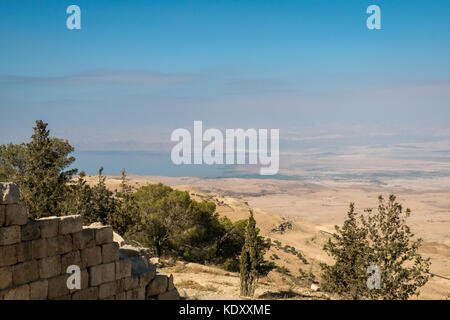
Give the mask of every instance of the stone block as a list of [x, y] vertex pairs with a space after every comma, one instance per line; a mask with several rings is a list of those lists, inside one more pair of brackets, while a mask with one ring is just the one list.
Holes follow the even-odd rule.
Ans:
[[41, 238], [49, 238], [56, 237], [58, 234], [59, 228], [60, 218], [54, 216], [50, 217], [42, 218], [38, 220], [35, 221], [39, 224], [40, 228]]
[[0, 204], [14, 204], [18, 203], [20, 198], [20, 194], [19, 189], [17, 185], [11, 182], [8, 182], [4, 183], [0, 183]]
[[52, 299], [65, 296], [69, 294], [69, 290], [67, 286], [67, 280], [69, 275], [68, 274], [64, 274], [48, 279], [48, 299]]
[[128, 291], [139, 287], [139, 277], [135, 276], [133, 276], [129, 277], [123, 278], [124, 283], [124, 287], [125, 291]]
[[61, 255], [72, 251], [73, 247], [71, 246], [73, 245], [72, 238], [70, 234], [66, 234], [58, 236], [58, 245], [57, 254]]
[[11, 266], [7, 266], [3, 267], [0, 267], [0, 290], [5, 289], [11, 287], [13, 283], [12, 280], [12, 275], [13, 275]]
[[62, 236], [57, 236], [53, 237], [42, 239], [44, 242], [46, 246], [46, 256], [49, 256], [60, 255], [62, 251], [66, 251], [63, 249], [66, 249], [63, 244], [60, 243], [61, 239]]
[[115, 264], [113, 263], [108, 263], [110, 264], [105, 264], [94, 266], [89, 268], [89, 282], [90, 286], [97, 286], [103, 284], [103, 283], [112, 282], [115, 280]]
[[163, 275], [157, 274], [147, 287], [147, 297], [151, 297], [159, 295], [162, 293], [166, 292], [168, 287], [168, 280], [167, 276]]
[[99, 296], [99, 287], [91, 287], [89, 288], [77, 291], [72, 294], [72, 300], [98, 300]]
[[95, 234], [95, 240], [97, 245], [114, 242], [113, 241], [113, 231], [111, 226], [107, 226], [103, 225], [100, 223], [93, 223], [88, 227], [94, 230]]
[[180, 298], [178, 291], [175, 288], [171, 290], [160, 294], [157, 296], [157, 300], [179, 300]]
[[4, 296], [4, 300], [30, 300], [30, 288], [28, 284], [18, 286], [10, 289]]
[[116, 294], [116, 283], [117, 282], [114, 281], [110, 282], [104, 283], [99, 286], [99, 299], [103, 299], [114, 295]]
[[128, 277], [132, 276], [131, 275], [131, 261], [128, 259], [122, 259], [124, 260], [119, 260], [115, 261], [116, 269], [116, 280]]
[[73, 250], [80, 250], [85, 248], [83, 246], [82, 231], [80, 231], [75, 233], [74, 233], [70, 236], [72, 236], [72, 246]]
[[32, 259], [32, 242], [30, 241], [25, 241], [27, 242], [22, 242], [16, 245], [17, 247], [17, 262], [22, 262], [27, 261]]
[[11, 204], [6, 206], [6, 211], [5, 224], [6, 226], [19, 225], [23, 225], [27, 224], [28, 220], [27, 213], [25, 205], [21, 204]]
[[119, 247], [118, 243], [112, 242], [113, 243], [104, 244], [100, 247], [102, 247], [102, 262], [105, 263], [114, 262], [118, 260], [119, 260]]
[[146, 287], [155, 276], [155, 272], [151, 270], [146, 270], [148, 271], [144, 271], [139, 274], [139, 286], [142, 287]]
[[61, 296], [59, 297], [53, 298], [50, 300], [71, 300], [72, 298], [70, 294], [68, 295]]
[[102, 279], [103, 283], [107, 282], [111, 282], [115, 281], [115, 263], [113, 262], [114, 263], [103, 264], [103, 272]]
[[3, 227], [5, 225], [6, 217], [6, 206], [4, 205], [0, 205], [0, 227]]
[[168, 279], [168, 289], [166, 290], [170, 291], [174, 289], [175, 289], [174, 282], [173, 283], [174, 279], [174, 278], [172, 274], [171, 273]]
[[78, 251], [73, 251], [68, 253], [61, 256], [61, 273], [67, 273], [67, 268], [72, 265], [75, 265], [80, 267], [80, 268], [84, 267], [82, 263], [81, 258], [80, 251], [76, 250]]
[[4, 266], [8, 266], [16, 264], [18, 262], [17, 257], [17, 245], [9, 245], [7, 246], [0, 246], [0, 267]]
[[132, 298], [134, 300], [145, 300], [146, 296], [145, 297], [146, 293], [145, 288], [135, 288], [137, 289], [133, 289]]
[[83, 249], [86, 248], [94, 247], [96, 245], [95, 236], [95, 230], [91, 228], [83, 228], [82, 233], [82, 247]]
[[34, 260], [30, 260], [22, 263], [17, 264], [13, 266], [13, 285], [17, 286], [20, 285], [34, 281], [39, 279], [39, 273], [38, 262]]
[[7, 227], [0, 227], [0, 246], [2, 246], [19, 243], [21, 240], [21, 233], [20, 226], [11, 226]]
[[126, 300], [127, 295], [126, 292], [119, 292], [121, 293], [116, 293], [116, 300]]
[[60, 218], [59, 230], [59, 234], [64, 235], [79, 232], [82, 230], [82, 222], [83, 224], [82, 217], [79, 215], [73, 215], [69, 216], [64, 216]]
[[97, 246], [89, 248], [88, 248], [81, 250], [81, 263], [83, 267], [89, 267], [101, 264], [102, 262], [102, 256], [101, 247]]
[[[48, 252], [47, 239], [39, 239], [31, 241], [32, 251], [32, 259], [40, 259], [44, 258], [48, 256]], [[55, 253], [56, 255], [56, 251], [55, 249]]]
[[48, 280], [44, 279], [45, 280], [41, 280], [30, 283], [30, 299], [33, 300], [46, 300], [48, 296]]
[[133, 300], [133, 290], [130, 290], [126, 292], [126, 300]]
[[21, 241], [28, 241], [35, 240], [40, 238], [40, 226], [38, 222], [33, 220], [29, 220], [29, 222], [21, 227]]
[[49, 278], [54, 277], [61, 274], [61, 256], [52, 256], [54, 257], [49, 257], [39, 260], [39, 272], [40, 278]]

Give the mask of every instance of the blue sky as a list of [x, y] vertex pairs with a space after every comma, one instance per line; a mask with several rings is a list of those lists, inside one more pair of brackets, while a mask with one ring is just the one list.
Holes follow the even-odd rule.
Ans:
[[[349, 1], [298, 0], [294, 1], [170, 1], [101, 1], [33, 1], [1, 0], [0, 8], [0, 143], [24, 141], [29, 136], [35, 119], [48, 121], [54, 134], [68, 139], [80, 149], [158, 149], [169, 143], [170, 131], [179, 127], [192, 127], [193, 120], [203, 120], [206, 127], [247, 127], [280, 128], [282, 137], [307, 135], [356, 134], [370, 130], [380, 133], [398, 130], [417, 130], [421, 127], [435, 129], [432, 133], [448, 131], [450, 120], [450, 1]], [[381, 7], [382, 30], [367, 30], [366, 25], [366, 9], [371, 3]], [[81, 7], [82, 30], [66, 29], [66, 9], [72, 3]]]

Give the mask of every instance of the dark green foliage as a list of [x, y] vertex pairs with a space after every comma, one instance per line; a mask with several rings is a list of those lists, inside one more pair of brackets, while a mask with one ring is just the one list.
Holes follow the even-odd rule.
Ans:
[[290, 273], [290, 272], [286, 267], [282, 266], [280, 267], [276, 267], [276, 269], [275, 270], [280, 273], [282, 274], [289, 275]]
[[344, 297], [356, 299], [362, 296], [367, 292], [366, 281], [367, 278], [366, 269], [369, 265], [367, 232], [367, 230], [358, 226], [357, 215], [354, 208], [354, 204], [350, 203], [350, 208], [347, 214], [347, 219], [342, 227], [335, 226], [336, 231], [328, 242], [324, 247], [325, 251], [334, 258], [335, 264], [330, 266], [323, 264], [321, 265], [323, 270], [322, 278], [324, 290], [337, 293]]
[[[430, 263], [428, 259], [423, 259], [418, 252], [422, 239], [414, 240], [413, 235], [406, 223], [406, 218], [411, 214], [408, 208], [404, 214], [400, 204], [396, 202], [395, 196], [391, 195], [387, 204], [380, 195], [378, 209], [375, 213], [369, 208], [367, 217], [362, 216], [358, 219], [352, 203], [347, 218], [342, 228], [336, 227], [336, 232], [323, 248], [336, 260], [334, 265], [321, 265], [323, 270], [322, 279], [324, 289], [339, 294], [344, 297], [355, 299], [406, 299], [413, 295], [418, 293], [418, 289], [427, 282]], [[381, 289], [369, 289], [367, 285], [368, 274], [366, 269], [371, 265], [379, 267], [381, 272]]]
[[260, 276], [265, 275], [274, 268], [274, 263], [267, 263], [264, 259], [264, 253], [268, 250], [270, 243], [259, 236], [258, 237], [259, 230], [256, 226], [256, 222], [253, 216], [253, 213], [250, 209], [250, 216], [247, 224], [245, 236], [245, 242], [241, 252], [240, 265], [240, 279], [241, 281], [240, 286], [241, 296], [253, 297], [255, 291], [257, 282]]
[[54, 215], [59, 215], [63, 214], [64, 207], [63, 203], [66, 198], [69, 191], [68, 185], [73, 175], [77, 172], [76, 168], [65, 171], [75, 160], [74, 158], [69, 156], [74, 150], [73, 148], [67, 141], [52, 137], [47, 127], [47, 123], [39, 120], [34, 128], [34, 132], [29, 143], [17, 145], [12, 144], [0, 146], [0, 178], [3, 180], [9, 180], [17, 183], [21, 191], [21, 195], [22, 201], [26, 204], [29, 216], [33, 218], [37, 218]]
[[389, 200], [386, 202], [380, 195], [378, 209], [375, 213], [370, 209], [367, 210], [368, 214], [367, 218], [362, 217], [362, 222], [365, 229], [368, 230], [368, 238], [371, 244], [370, 257], [371, 264], [380, 267], [382, 273], [381, 290], [370, 290], [369, 297], [373, 299], [386, 299], [390, 300], [399, 299], [407, 299], [412, 296], [420, 294], [418, 289], [426, 284], [429, 279], [428, 275], [430, 263], [430, 259], [425, 259], [417, 252], [423, 240], [421, 239], [414, 240], [414, 235], [406, 224], [406, 220], [411, 214], [410, 208], [403, 212], [402, 206], [397, 202], [395, 195], [390, 195]]
[[158, 257], [165, 256], [170, 256], [188, 261], [203, 263], [207, 262], [222, 265], [228, 269], [235, 269], [239, 254], [244, 243], [244, 236], [246, 221], [238, 221], [234, 224], [227, 218], [219, 218], [215, 210], [215, 204], [207, 201], [198, 202], [191, 199], [187, 192], [178, 191], [161, 184], [143, 186], [132, 195], [136, 203], [139, 219], [127, 233], [127, 237], [153, 249]]

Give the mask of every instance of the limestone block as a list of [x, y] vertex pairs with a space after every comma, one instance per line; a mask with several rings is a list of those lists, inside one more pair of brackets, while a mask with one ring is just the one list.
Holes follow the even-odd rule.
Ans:
[[81, 269], [84, 265], [82, 264], [80, 251], [76, 250], [78, 251], [73, 251], [68, 253], [61, 256], [61, 273], [67, 273], [67, 268], [72, 265], [75, 265], [80, 267]]
[[133, 289], [132, 298], [134, 300], [145, 300], [145, 288], [135, 288], [137, 289]]
[[72, 215], [70, 216], [66, 216], [60, 217], [59, 232], [59, 234], [64, 235], [73, 233], [78, 232], [82, 230], [82, 222], [83, 224], [82, 217], [79, 215]]
[[83, 267], [89, 267], [101, 264], [102, 262], [102, 256], [101, 247], [97, 246], [89, 248], [88, 248], [81, 250], [81, 262]]
[[122, 259], [124, 260], [118, 260], [115, 262], [116, 268], [116, 280], [131, 276], [131, 261], [127, 259]]
[[118, 260], [119, 260], [119, 247], [118, 243], [112, 242], [113, 243], [108, 243], [101, 246], [102, 248], [102, 262], [105, 263], [114, 262]]
[[21, 227], [21, 241], [28, 241], [35, 240], [40, 238], [40, 226], [38, 222], [36, 221], [31, 220], [26, 224]]
[[79, 231], [79, 232], [74, 233], [70, 236], [72, 236], [72, 242], [73, 240], [72, 246], [73, 250], [77, 250], [84, 249], [83, 245], [82, 232], [83, 231]]
[[16, 245], [17, 251], [17, 262], [22, 262], [27, 261], [32, 259], [32, 242], [30, 241], [25, 241], [27, 242], [22, 242]]
[[13, 183], [9, 182], [5, 182], [7, 183], [0, 183], [0, 204], [15, 204], [19, 202], [20, 196], [19, 189], [17, 185]]
[[87, 248], [93, 247], [96, 245], [95, 238], [95, 230], [91, 228], [83, 228], [82, 233], [82, 249]]
[[0, 267], [0, 290], [11, 287], [13, 283], [12, 280], [12, 275], [13, 275], [11, 266], [6, 266], [4, 267]]
[[89, 288], [77, 291], [72, 294], [72, 300], [98, 300], [99, 296], [99, 287], [91, 287]]
[[6, 219], [6, 206], [4, 205], [0, 205], [0, 227], [4, 226]]
[[65, 234], [57, 237], [58, 238], [57, 242], [58, 240], [57, 254], [60, 255], [73, 251], [71, 250], [73, 249], [72, 244], [73, 244], [71, 235], [69, 234]]
[[64, 274], [48, 279], [48, 298], [51, 299], [57, 298], [59, 297], [63, 297], [69, 294], [69, 290], [67, 286], [67, 280], [69, 275], [68, 274]]
[[39, 260], [39, 272], [40, 278], [50, 278], [61, 274], [61, 256], [52, 256], [54, 257], [49, 257]]
[[[32, 241], [32, 259], [41, 259], [47, 257], [48, 248], [47, 243], [47, 239], [38, 239]], [[55, 253], [56, 255], [56, 251], [55, 249]]]
[[10, 245], [6, 246], [0, 246], [0, 267], [2, 266], [6, 266], [13, 265], [17, 263], [17, 245]]
[[17, 286], [20, 285], [39, 279], [39, 273], [38, 262], [34, 260], [30, 260], [22, 263], [17, 264], [13, 266], [13, 285]]
[[39, 223], [41, 235], [41, 238], [49, 238], [56, 237], [58, 234], [59, 228], [60, 218], [54, 216], [50, 217], [42, 218], [38, 220], [35, 221]]
[[7, 227], [0, 227], [0, 246], [2, 246], [19, 243], [21, 240], [21, 233], [20, 226], [11, 226]]
[[116, 291], [116, 283], [117, 282], [114, 281], [110, 282], [104, 283], [99, 286], [99, 299], [102, 299], [115, 295]]
[[116, 293], [116, 300], [128, 300], [126, 299], [127, 297], [127, 296], [126, 292], [119, 292], [121, 293]]
[[114, 263], [103, 264], [103, 270], [102, 281], [105, 282], [111, 282], [115, 281], [115, 263], [113, 262]]
[[29, 284], [30, 286], [30, 299], [33, 300], [46, 300], [48, 296], [48, 280], [44, 279], [42, 280], [36, 281]]
[[139, 286], [142, 287], [146, 287], [155, 276], [155, 272], [151, 270], [147, 270], [139, 274]]
[[97, 286], [103, 284], [103, 283], [112, 282], [115, 280], [115, 263], [108, 263], [110, 264], [105, 264], [94, 266], [89, 268], [89, 280], [90, 286]]
[[60, 236], [54, 236], [56, 237], [52, 237], [43, 239], [46, 247], [46, 256], [52, 256], [61, 254], [61, 251], [64, 251], [61, 242], [60, 244], [61, 239]]
[[5, 223], [6, 226], [19, 225], [25, 225], [28, 221], [27, 213], [25, 205], [21, 204], [11, 204], [6, 206], [6, 210]]
[[127, 291], [134, 289], [139, 287], [139, 277], [135, 276], [133, 276], [129, 277], [123, 278], [124, 284], [124, 289]]
[[111, 226], [94, 225], [95, 235], [95, 240], [97, 245], [114, 242], [113, 241], [113, 231]]
[[179, 300], [180, 298], [179, 294], [177, 290], [178, 289], [172, 289], [172, 290], [162, 293], [157, 296], [157, 300]]
[[157, 274], [147, 287], [147, 297], [150, 297], [159, 295], [162, 293], [166, 292], [168, 287], [168, 280], [167, 276], [163, 275]]
[[4, 296], [4, 300], [29, 300], [30, 298], [30, 288], [28, 284], [18, 286], [8, 290]]
[[170, 291], [174, 289], [175, 289], [174, 282], [173, 283], [174, 279], [174, 278], [172, 274], [171, 273], [168, 279], [168, 289], [166, 290]]
[[59, 297], [53, 298], [50, 300], [71, 300], [72, 298], [70, 294], [68, 295], [61, 296]]

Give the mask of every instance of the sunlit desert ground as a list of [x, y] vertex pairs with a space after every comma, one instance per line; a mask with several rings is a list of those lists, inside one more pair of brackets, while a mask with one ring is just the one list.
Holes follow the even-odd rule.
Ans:
[[[408, 221], [415, 235], [422, 238], [424, 242], [421, 251], [423, 255], [432, 258], [431, 272], [450, 278], [450, 186], [450, 179], [445, 177], [430, 179], [392, 179], [382, 184], [354, 182], [323, 181], [319, 183], [281, 180], [228, 178], [224, 179], [180, 178], [145, 176], [130, 176], [130, 183], [137, 187], [149, 183], [161, 182], [182, 190], [188, 190], [194, 198], [210, 200], [216, 202], [218, 212], [234, 220], [247, 218], [249, 207], [255, 211], [255, 217], [263, 235], [279, 241], [284, 245], [290, 245], [299, 250], [310, 263], [306, 265], [281, 250], [271, 249], [268, 255], [275, 253], [281, 258], [275, 262], [280, 266], [286, 266], [294, 276], [298, 275], [298, 268], [320, 275], [319, 262], [331, 262], [321, 247], [329, 237], [321, 231], [333, 231], [334, 225], [343, 223], [350, 202], [354, 202], [358, 211], [362, 213], [365, 208], [376, 208], [378, 195], [388, 196], [393, 193], [402, 204], [412, 210], [412, 214]], [[448, 299], [450, 295], [450, 280], [433, 277], [421, 291], [420, 299]], [[273, 232], [274, 228], [287, 221], [292, 224], [292, 229], [283, 233]], [[108, 177], [108, 186], [112, 189], [118, 188], [120, 182], [119, 177]], [[95, 177], [90, 177], [89, 181], [95, 181]]]

